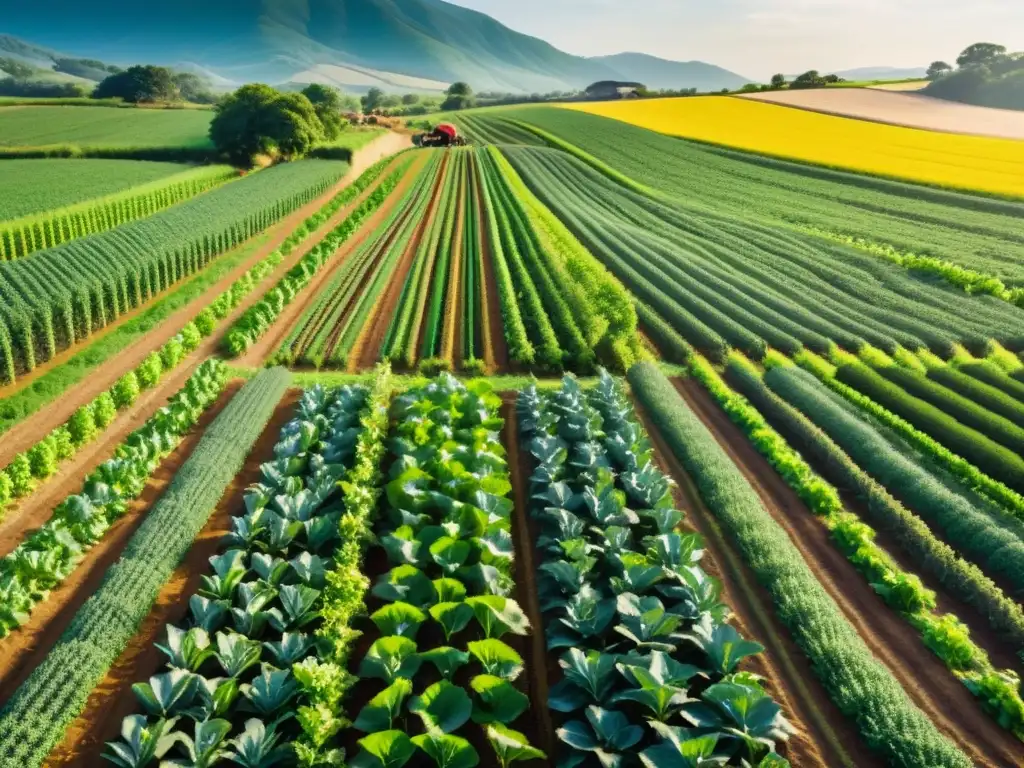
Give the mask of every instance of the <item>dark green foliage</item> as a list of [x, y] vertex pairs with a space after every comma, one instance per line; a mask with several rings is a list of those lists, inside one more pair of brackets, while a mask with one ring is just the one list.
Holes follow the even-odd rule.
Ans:
[[[973, 463], [982, 471], [1018, 491], [1024, 490], [1024, 458], [977, 431], [964, 425], [941, 408], [911, 396], [908, 392], [865, 365], [855, 364], [840, 367], [837, 372], [837, 379], [860, 391], [935, 439], [952, 451]], [[914, 381], [922, 381], [925, 385], [932, 384], [923, 377], [914, 377]]]
[[832, 438], [799, 411], [769, 389], [762, 380], [747, 367], [731, 362], [726, 370], [729, 382], [755, 406], [761, 414], [835, 486], [846, 489], [860, 500], [868, 522], [890, 535], [920, 568], [931, 574], [954, 596], [975, 607], [981, 615], [987, 617], [993, 627], [1017, 645], [1024, 645], [1024, 614], [1017, 602], [1011, 599], [975, 565], [959, 557], [954, 549], [936, 537], [925, 523], [905, 507], [856, 463]]
[[854, 461], [928, 523], [966, 558], [977, 564], [989, 575], [1007, 585], [1013, 595], [1024, 591], [1024, 545], [1021, 541], [1020, 526], [995, 507], [953, 491], [908, 447], [886, 430], [872, 427], [857, 410], [825, 388], [810, 373], [793, 367], [779, 367], [768, 372], [764, 380], [776, 392], [810, 418], [846, 451]]
[[[954, 372], [937, 369], [929, 373], [927, 378], [914, 371], [896, 366], [878, 368], [878, 372], [913, 396], [926, 401], [963, 424], [977, 430], [988, 437], [1013, 450], [1018, 454], [1024, 454], [1024, 429], [998, 414], [991, 411], [986, 401], [976, 401], [975, 394], [984, 397], [984, 393], [969, 392], [960, 394], [955, 388], [942, 385], [952, 383], [969, 388], [970, 381], [963, 385], [963, 378]], [[1008, 402], [1002, 408], [1019, 414], [1020, 410]]]
[[70, 434], [74, 444], [80, 447], [92, 440], [97, 435], [97, 425], [92, 402], [76, 410], [67, 425]]
[[45, 479], [53, 475], [57, 468], [57, 460], [52, 440], [44, 439], [32, 447], [27, 453], [30, 464], [32, 476], [37, 479]]
[[325, 137], [324, 128], [311, 101], [303, 93], [283, 93], [263, 84], [250, 84], [242, 87], [221, 101], [210, 127], [210, 137], [217, 149], [238, 164], [250, 164], [257, 155], [295, 157], [303, 155]]
[[1007, 394], [1018, 403], [1024, 405], [1024, 383], [1015, 378], [993, 363], [987, 361], [962, 364], [958, 369], [965, 374], [978, 380]]
[[345, 124], [341, 115], [343, 108], [340, 91], [330, 86], [316, 83], [312, 83], [300, 92], [307, 97], [312, 104], [324, 130], [324, 138], [329, 141], [337, 138], [343, 129]]
[[812, 663], [812, 667], [835, 703], [846, 716], [854, 720], [868, 744], [892, 765], [910, 768], [971, 765], [970, 759], [957, 749], [913, 703], [885, 666], [878, 661], [819, 582], [785, 532], [774, 521], [739, 470], [695, 414], [690, 411], [670, 381], [652, 364], [639, 364], [629, 371], [629, 381], [637, 397], [650, 413], [675, 455], [695, 480], [703, 498], [774, 601], [776, 610]]
[[149, 65], [139, 65], [130, 67], [125, 71], [110, 75], [97, 86], [92, 95], [96, 99], [119, 98], [129, 103], [169, 101], [175, 100], [179, 94], [171, 70], [164, 67]]

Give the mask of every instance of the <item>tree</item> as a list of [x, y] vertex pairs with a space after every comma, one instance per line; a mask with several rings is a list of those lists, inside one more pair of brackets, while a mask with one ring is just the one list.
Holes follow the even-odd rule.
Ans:
[[420, 95], [412, 93], [402, 95], [402, 104], [406, 106], [410, 106], [418, 104], [420, 100]]
[[171, 101], [180, 97], [170, 69], [151, 65], [137, 65], [129, 68], [123, 72], [111, 75], [103, 80], [95, 89], [93, 97], [98, 99], [109, 98], [120, 98], [129, 103]]
[[324, 129], [310, 100], [302, 93], [282, 93], [265, 84], [251, 84], [242, 87], [224, 99], [218, 106], [210, 128], [210, 137], [217, 149], [237, 164], [250, 164], [257, 155], [282, 156], [289, 158], [301, 156], [324, 138]]
[[463, 82], [456, 82], [449, 87], [446, 92], [447, 97], [440, 107], [444, 111], [455, 111], [470, 108], [474, 105], [473, 91], [467, 83]]
[[824, 86], [824, 80], [817, 70], [810, 70], [800, 75], [794, 79], [790, 85], [791, 90], [801, 89], [818, 88]]
[[933, 61], [927, 70], [926, 75], [929, 80], [934, 80], [944, 75], [948, 74], [952, 71], [952, 67], [944, 61]]
[[301, 91], [310, 101], [323, 127], [325, 138], [331, 140], [337, 138], [344, 128], [344, 122], [342, 118], [342, 102], [341, 93], [335, 88], [320, 84], [310, 84]]
[[780, 73], [772, 76], [770, 83], [771, 87], [775, 89], [779, 89], [783, 88], [786, 84], [786, 76]]
[[372, 86], [362, 98], [362, 108], [364, 113], [369, 113], [379, 109], [385, 95], [381, 89]]
[[1001, 45], [981, 42], [973, 44], [964, 50], [957, 59], [957, 65], [962, 68], [982, 65], [987, 66], [1000, 59], [1006, 54], [1006, 47]]

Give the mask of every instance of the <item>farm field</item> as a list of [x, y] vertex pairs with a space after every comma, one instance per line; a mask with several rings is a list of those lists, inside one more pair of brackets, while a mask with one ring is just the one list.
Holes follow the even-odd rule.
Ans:
[[[1024, 267], [1020, 202], [710, 146], [575, 110], [536, 107], [467, 111], [453, 118], [470, 146], [415, 149], [404, 131], [354, 131], [340, 142], [352, 161], [297, 159], [243, 175], [215, 165], [190, 170], [211, 186], [155, 203], [168, 176], [128, 179], [112, 190], [86, 183], [58, 192], [40, 176], [36, 208], [12, 223], [44, 222], [3, 240], [0, 293], [0, 768], [189, 765], [351, 765], [358, 768], [467, 768], [719, 765], [758, 768], [1002, 768], [1024, 764]], [[62, 224], [84, 209], [88, 228]], [[927, 141], [911, 149], [938, 160]]]
[[770, 92], [745, 95], [741, 98], [838, 116], [925, 130], [1010, 139], [1024, 139], [1024, 115], [1018, 112], [964, 104], [942, 100], [919, 94], [911, 94], [872, 88], [851, 88], [847, 89], [819, 89]]
[[46, 147], [60, 145], [83, 147], [131, 148], [167, 147], [205, 148], [211, 145], [207, 135], [213, 112], [208, 110], [116, 109], [102, 107], [59, 106], [24, 106], [15, 108], [0, 108], [0, 147]]
[[[569, 108], [681, 137], [771, 156], [957, 189], [964, 189], [1018, 197], [1024, 195], [1021, 173], [1024, 168], [1024, 145], [1008, 139], [944, 134], [827, 115], [729, 97], [642, 100], [638, 102], [595, 102], [564, 105]], [[844, 94], [843, 88], [825, 93]], [[803, 137], [800, 142], [791, 141], [793, 136]]]

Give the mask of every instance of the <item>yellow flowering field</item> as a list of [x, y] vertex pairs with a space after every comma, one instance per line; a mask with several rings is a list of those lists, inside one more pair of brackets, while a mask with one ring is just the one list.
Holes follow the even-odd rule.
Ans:
[[961, 135], [921, 130], [834, 116], [737, 98], [701, 97], [565, 104], [559, 106], [619, 120], [658, 132], [796, 160], [944, 186], [1024, 197], [1024, 141]]

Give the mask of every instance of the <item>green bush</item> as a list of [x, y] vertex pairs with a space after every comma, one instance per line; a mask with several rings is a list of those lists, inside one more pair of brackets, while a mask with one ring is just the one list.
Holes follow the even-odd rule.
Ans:
[[71, 435], [69, 429], [65, 426], [61, 426], [54, 430], [50, 435], [55, 454], [58, 461], [63, 461], [70, 458], [74, 455], [76, 449]]
[[2, 518], [3, 508], [14, 498], [13, 487], [13, 482], [6, 471], [0, 469], [0, 518]]
[[1019, 525], [994, 510], [990, 512], [949, 488], [926, 467], [914, 452], [904, 447], [907, 456], [896, 447], [902, 442], [886, 429], [873, 427], [861, 413], [826, 388], [809, 373], [794, 367], [775, 368], [764, 375], [767, 385], [818, 425], [861, 467], [887, 488], [897, 494], [902, 501], [935, 529], [966, 558], [972, 560], [992, 576], [1003, 579], [1012, 590], [1024, 590], [1024, 544], [1016, 530]]
[[191, 352], [198, 348], [202, 341], [203, 335], [198, 328], [194, 320], [185, 325], [180, 334], [181, 343], [186, 352]]
[[932, 437], [954, 453], [973, 463], [982, 471], [1019, 492], [1024, 492], [1024, 459], [1009, 449], [977, 431], [960, 423], [957, 419], [931, 404], [913, 397], [899, 386], [864, 365], [845, 365], [837, 369], [837, 379], [861, 392]]
[[976, 379], [950, 367], [933, 368], [928, 373], [928, 377], [955, 393], [969, 400], [976, 405], [1011, 422], [1018, 427], [1024, 427], [1024, 405], [999, 389]]
[[71, 437], [75, 445], [81, 447], [93, 439], [97, 433], [97, 426], [94, 411], [91, 403], [79, 408], [72, 416], [67, 425]]
[[[883, 376], [913, 396], [933, 405], [949, 416], [1019, 454], [1024, 454], [1024, 429], [1000, 415], [991, 411], [987, 404], [974, 401], [941, 384], [928, 379], [938, 377], [940, 368], [932, 372], [926, 377], [906, 369], [889, 367], [878, 370]], [[960, 381], [962, 376], [954, 371], [944, 375], [947, 380]]]
[[24, 454], [17, 454], [6, 469], [7, 477], [10, 479], [13, 498], [20, 498], [31, 492], [34, 486], [32, 477], [31, 464], [28, 457]]
[[958, 369], [968, 375], [1000, 390], [1011, 397], [1020, 404], [1024, 404], [1024, 383], [1020, 382], [998, 366], [988, 361], [961, 364]]
[[218, 318], [210, 308], [206, 308], [197, 315], [192, 322], [199, 332], [204, 338], [212, 334], [216, 326]]
[[104, 392], [93, 401], [93, 414], [95, 423], [98, 429], [103, 430], [112, 423], [116, 417], [118, 409], [112, 395], [108, 392]]
[[[975, 565], [964, 560], [948, 545], [937, 538], [929, 527], [899, 502], [880, 484], [852, 460], [836, 442], [806, 416], [769, 389], [759, 377], [741, 366], [730, 364], [727, 372], [730, 383], [746, 396], [771, 423], [784, 434], [794, 447], [816, 464], [826, 478], [839, 487], [847, 489], [858, 497], [871, 523], [889, 535], [923, 571], [932, 575], [953, 596], [975, 607], [981, 615], [986, 616], [994, 629], [1004, 634], [1015, 644], [1024, 646], [1024, 611]], [[833, 534], [847, 551], [855, 551], [863, 541], [865, 525], [859, 527], [848, 524], [835, 527]]]
[[146, 390], [156, 386], [162, 376], [163, 368], [160, 355], [155, 352], [150, 354], [136, 370], [137, 379], [142, 389]]
[[120, 410], [122, 410], [132, 405], [137, 399], [140, 393], [140, 385], [137, 375], [134, 371], [130, 371], [117, 381], [111, 391], [112, 396], [116, 407]]
[[774, 602], [777, 613], [811, 661], [812, 668], [839, 709], [856, 724], [868, 745], [893, 765], [909, 768], [954, 766], [968, 768], [973, 762], [952, 744], [913, 703], [888, 669], [876, 658], [807, 565], [787, 534], [761, 505], [758, 496], [710, 432], [689, 409], [671, 383], [654, 364], [644, 363], [631, 368], [628, 379], [636, 396], [648, 410], [671, 449], [695, 481], [705, 502]]
[[162, 367], [164, 371], [169, 371], [174, 369], [184, 357], [185, 352], [183, 343], [179, 337], [175, 337], [168, 341], [160, 350], [160, 359]]
[[51, 477], [57, 470], [57, 459], [51, 438], [46, 438], [33, 446], [27, 453], [30, 465], [30, 470], [34, 478], [41, 480]]

